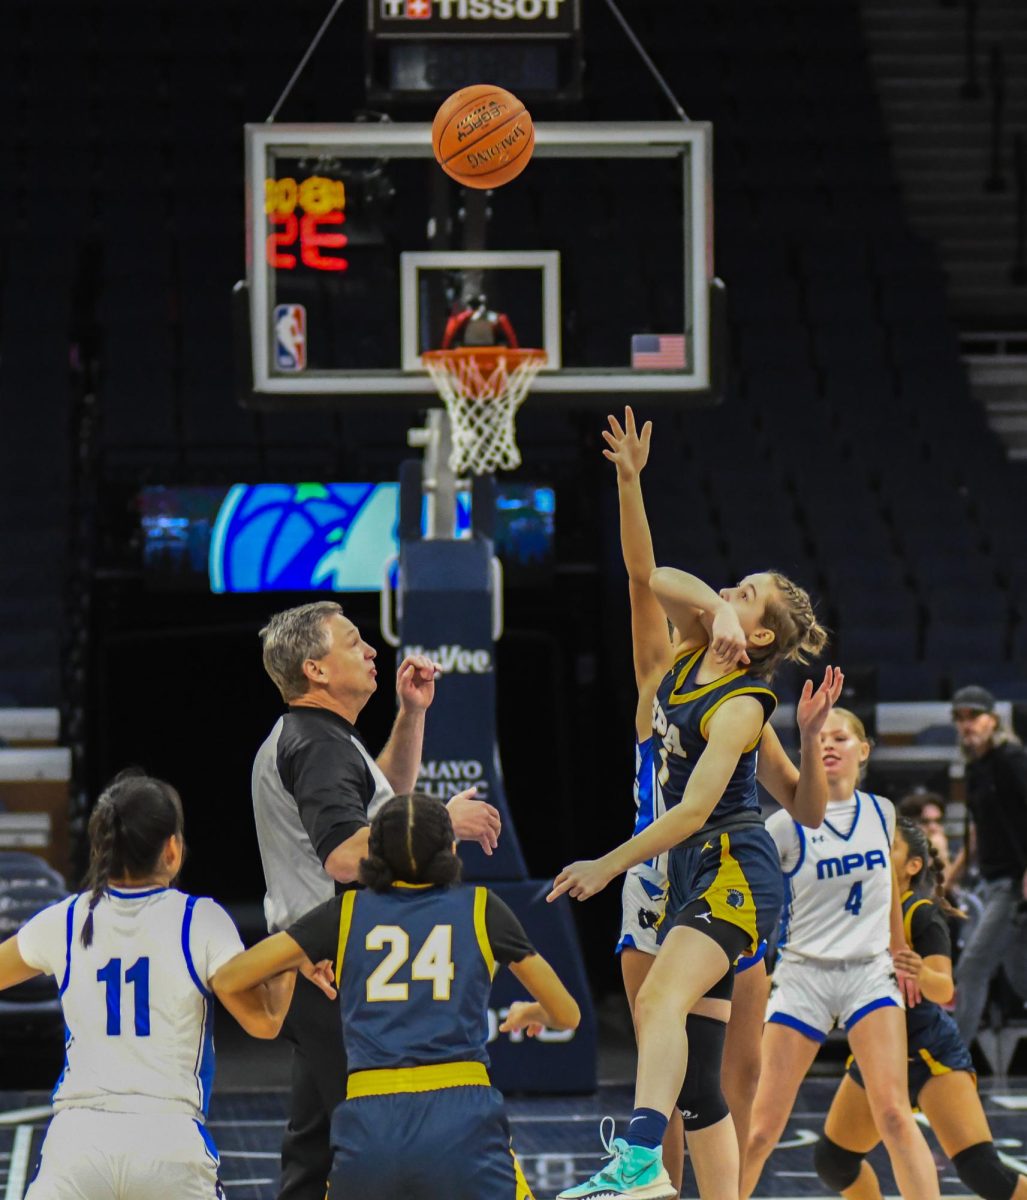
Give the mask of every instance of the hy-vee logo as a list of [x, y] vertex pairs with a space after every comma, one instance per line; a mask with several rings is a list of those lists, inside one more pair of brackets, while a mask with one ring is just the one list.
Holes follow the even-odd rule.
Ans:
[[817, 863], [817, 876], [818, 880], [842, 877], [860, 868], [871, 870], [876, 867], [887, 868], [888, 863], [883, 851], [876, 849], [868, 851], [866, 855], [856, 852], [847, 854], [839, 858], [835, 857], [822, 859]]

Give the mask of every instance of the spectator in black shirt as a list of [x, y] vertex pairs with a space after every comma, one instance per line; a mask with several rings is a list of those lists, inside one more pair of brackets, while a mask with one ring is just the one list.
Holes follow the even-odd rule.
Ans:
[[1003, 964], [1011, 981], [1016, 982], [1024, 975], [1021, 960], [1027, 957], [1027, 938], [1022, 924], [1014, 919], [1027, 897], [1027, 753], [1021, 743], [1001, 728], [993, 695], [981, 686], [960, 688], [953, 697], [953, 718], [967, 763], [965, 776], [968, 816], [968, 836], [948, 875], [947, 884], [957, 882], [975, 851], [981, 880], [978, 890], [982, 904], [982, 913], [964, 947], [958, 963], [955, 1018], [963, 1039], [969, 1044], [979, 1029], [992, 977]]
[[[412, 791], [420, 768], [425, 714], [434, 697], [436, 666], [424, 656], [406, 657], [399, 667], [396, 686], [399, 708], [390, 738], [376, 760], [370, 756], [353, 724], [376, 688], [375, 652], [335, 602], [315, 602], [276, 614], [261, 632], [264, 666], [289, 707], [257, 752], [252, 770], [252, 791], [257, 834], [266, 883], [265, 913], [270, 933], [287, 929], [308, 911], [333, 897], [341, 885], [354, 885], [360, 861], [367, 853], [369, 820], [392, 794]], [[300, 979], [282, 1032], [294, 1046], [291, 1113], [283, 1144], [279, 1200], [323, 1200], [331, 1164], [329, 1129], [331, 1113], [345, 1096], [346, 1070], [338, 1011], [309, 980]], [[474, 788], [455, 796], [447, 805], [457, 839], [474, 839], [490, 854], [500, 834], [500, 816], [493, 806], [474, 800]]]

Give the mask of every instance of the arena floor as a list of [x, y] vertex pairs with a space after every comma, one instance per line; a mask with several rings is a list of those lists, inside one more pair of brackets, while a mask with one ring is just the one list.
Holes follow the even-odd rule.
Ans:
[[[631, 1091], [626, 1085], [603, 1087], [596, 1097], [510, 1099], [509, 1104], [516, 1149], [538, 1200], [551, 1200], [560, 1190], [595, 1170], [602, 1154], [597, 1125], [603, 1114], [626, 1120], [631, 1110]], [[209, 1124], [222, 1156], [222, 1178], [230, 1200], [274, 1200], [280, 1134], [285, 1118], [287, 1094], [284, 1090], [223, 1092], [214, 1098]], [[833, 1079], [815, 1079], [804, 1082], [797, 1107], [756, 1195], [780, 1200], [828, 1196], [813, 1172], [810, 1146], [816, 1139], [837, 1080]], [[48, 1120], [45, 1093], [0, 1092], [0, 1197], [4, 1200], [22, 1200]], [[981, 1084], [986, 1106], [999, 1149], [1027, 1174], [1027, 1079]], [[964, 1197], [966, 1193], [947, 1161], [938, 1156], [944, 1198]], [[888, 1196], [896, 1193], [886, 1158], [878, 1149], [872, 1158]], [[689, 1180], [683, 1195], [692, 1199], [698, 1194]]]

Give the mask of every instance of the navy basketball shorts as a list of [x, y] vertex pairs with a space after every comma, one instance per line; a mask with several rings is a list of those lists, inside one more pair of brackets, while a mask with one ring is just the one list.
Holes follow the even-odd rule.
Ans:
[[[932, 1078], [963, 1070], [976, 1077], [973, 1061], [953, 1019], [947, 1013], [941, 1012], [928, 1030], [911, 1036], [908, 1051], [908, 1089], [911, 1106], [917, 1108], [920, 1091]], [[857, 1064], [853, 1058], [847, 1066], [848, 1073], [861, 1088], [865, 1086]]]
[[784, 899], [780, 860], [775, 844], [763, 827], [753, 827], [713, 835], [701, 845], [671, 850], [669, 861], [670, 890], [665, 928], [690, 927], [705, 933], [723, 947], [733, 965], [741, 957], [756, 956], [762, 942], [771, 936], [779, 918]]
[[332, 1123], [333, 1167], [327, 1200], [500, 1200], [532, 1200], [532, 1195], [513, 1153], [508, 1123], [501, 1093], [488, 1086], [459, 1086], [423, 1092], [405, 1092], [348, 1099], [336, 1108]]

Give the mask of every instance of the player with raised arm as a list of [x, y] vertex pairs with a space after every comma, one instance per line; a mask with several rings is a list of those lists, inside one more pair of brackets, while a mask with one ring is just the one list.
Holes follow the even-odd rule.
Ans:
[[[683, 646], [648, 584], [656, 562], [639, 478], [648, 460], [653, 424], [647, 421], [639, 432], [631, 406], [625, 408], [623, 425], [611, 414], [603, 454], [616, 466], [620, 517], [621, 546], [629, 583], [633, 660], [638, 698], [635, 717], [635, 835], [639, 834], [664, 812], [662, 788], [655, 786], [653, 771], [652, 707], [660, 681]], [[761, 1035], [768, 987], [763, 959], [767, 943], [763, 942], [755, 954], [738, 960], [722, 1069], [722, 1085], [741, 1148], [746, 1144], [750, 1111], [759, 1075]], [[618, 946], [625, 989], [631, 1009], [657, 952], [659, 930], [668, 888], [666, 853], [637, 865], [626, 871], [622, 895], [622, 923]], [[794, 816], [812, 827], [820, 824], [827, 802], [826, 779], [821, 778], [818, 753], [806, 757], [815, 770], [802, 778], [769, 726], [761, 741], [756, 777]], [[815, 750], [818, 729], [842, 689], [843, 675], [828, 668], [824, 687], [814, 696], [807, 687], [796, 713], [804, 745]], [[663, 1144], [664, 1162], [674, 1186], [681, 1190], [684, 1145], [680, 1110], [674, 1106]]]
[[787, 1122], [801, 1083], [832, 1027], [843, 1026], [866, 1083], [868, 1101], [882, 1134], [901, 1194], [909, 1200], [928, 1200], [939, 1195], [937, 1174], [927, 1145], [906, 1100], [906, 1042], [903, 999], [893, 962], [907, 949], [890, 856], [896, 813], [892, 802], [857, 787], [871, 750], [863, 725], [853, 713], [836, 707], [820, 733], [820, 749], [832, 797], [822, 826], [811, 834], [780, 812], [767, 821], [785, 878], [786, 896], [779, 938], [780, 948], [763, 1036], [763, 1065], [743, 1167], [743, 1196], [750, 1195]]
[[[901, 902], [908, 948], [896, 957], [917, 979], [924, 1000], [906, 1009], [909, 1102], [922, 1110], [965, 1188], [986, 1200], [1027, 1200], [1027, 1179], [1000, 1158], [976, 1088], [972, 1060], [953, 1018], [940, 1006], [950, 1002], [954, 993], [950, 936], [945, 914], [963, 916], [944, 899], [944, 867], [926, 832], [916, 822], [900, 817], [895, 830], [892, 860], [902, 891]], [[852, 1200], [883, 1200], [876, 1174], [864, 1157], [882, 1140], [859, 1068], [853, 1061], [831, 1104], [823, 1135], [813, 1151], [817, 1172], [826, 1187]]]
[[639, 1059], [634, 1113], [626, 1136], [609, 1144], [612, 1163], [584, 1184], [561, 1194], [564, 1200], [580, 1197], [627, 1197], [662, 1200], [676, 1191], [662, 1164], [660, 1144], [676, 1099], [685, 1112], [688, 1144], [701, 1194], [709, 1200], [737, 1200], [739, 1152], [733, 1126], [721, 1092], [720, 1075], [734, 964], [742, 955], [753, 954], [777, 921], [782, 893], [776, 851], [763, 826], [756, 789], [756, 751], [777, 700], [767, 683], [781, 661], [803, 661], [823, 648], [827, 636], [816, 620], [807, 593], [778, 572], [747, 575], [736, 587], [716, 592], [694, 576], [669, 568], [656, 568], [649, 583], [683, 646], [658, 686], [653, 718], [656, 777], [667, 811], [649, 827], [599, 860], [573, 863], [557, 876], [549, 900], [565, 893], [586, 900], [631, 866], [669, 850], [669, 930], [635, 1001]]
[[27, 1194], [30, 1200], [212, 1200], [223, 1195], [218, 1177], [219, 1154], [204, 1124], [214, 1076], [213, 999], [215, 994], [249, 1034], [266, 1039], [276, 1037], [290, 1002], [296, 975], [290, 970], [253, 989], [225, 994], [218, 973], [243, 947], [231, 917], [212, 900], [187, 895], [173, 887], [184, 857], [182, 806], [176, 791], [164, 781], [138, 774], [124, 774], [102, 793], [89, 820], [90, 860], [87, 891], [42, 910], [0, 947], [0, 990], [45, 973], [56, 978], [67, 1032], [65, 1066], [52, 1097], [55, 1115], [44, 1140], [40, 1169]]
[[511, 909], [485, 887], [458, 886], [460, 867], [449, 813], [440, 801], [416, 793], [387, 800], [371, 823], [367, 856], [361, 861], [359, 878], [366, 890], [344, 892], [232, 961], [222, 982], [229, 991], [248, 989], [293, 967], [322, 972], [322, 988], [332, 998], [336, 984], [349, 1072], [345, 1100], [334, 1110], [331, 1138], [334, 1160], [329, 1195], [385, 1200], [529, 1200], [532, 1196], [514, 1157], [501, 1094], [491, 1087], [487, 1070], [488, 1006], [493, 974], [498, 964], [506, 964], [535, 1000], [513, 1003], [500, 1030], [575, 1029], [581, 1016], [577, 1005], [546, 961], [535, 950]]

